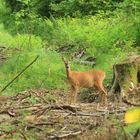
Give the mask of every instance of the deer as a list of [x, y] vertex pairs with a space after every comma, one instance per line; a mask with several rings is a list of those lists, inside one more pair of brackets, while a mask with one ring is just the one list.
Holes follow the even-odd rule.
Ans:
[[84, 72], [74, 71], [71, 70], [70, 66], [70, 62], [64, 59], [66, 58], [62, 57], [62, 59], [65, 65], [66, 71], [67, 80], [68, 80], [71, 86], [71, 92], [69, 96], [69, 101], [70, 105], [72, 103], [76, 103], [77, 95], [79, 88], [88, 88], [95, 87], [100, 91], [102, 92], [101, 101], [102, 104], [105, 105], [107, 100], [107, 93], [103, 85], [103, 82], [106, 76], [104, 71], [100, 70], [95, 70], [95, 69]]

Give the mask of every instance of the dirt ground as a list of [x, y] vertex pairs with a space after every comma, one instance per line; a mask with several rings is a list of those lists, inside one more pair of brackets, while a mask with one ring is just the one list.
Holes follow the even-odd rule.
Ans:
[[41, 89], [39, 90], [29, 90], [21, 92], [12, 97], [1, 96], [0, 99], [0, 140], [41, 140], [56, 139], [60, 139], [67, 140], [65, 139], [80, 140], [117, 140], [130, 139], [128, 135], [124, 132], [124, 114], [130, 106], [123, 103], [119, 103], [109, 98], [106, 106], [99, 106], [100, 97], [92, 95], [90, 95], [94, 101], [93, 103], [90, 99], [89, 104], [86, 98], [90, 96], [85, 96], [79, 95], [82, 99], [80, 97], [78, 103], [70, 105], [67, 102], [67, 93], [63, 91], [59, 90], [51, 90]]

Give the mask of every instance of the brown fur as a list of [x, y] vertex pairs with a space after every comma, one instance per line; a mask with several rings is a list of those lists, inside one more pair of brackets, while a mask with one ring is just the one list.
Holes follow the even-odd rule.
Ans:
[[102, 102], [105, 103], [106, 101], [106, 92], [103, 85], [103, 81], [105, 78], [105, 72], [101, 70], [92, 70], [85, 72], [83, 72], [71, 71], [69, 62], [65, 60], [64, 61], [64, 57], [63, 59], [66, 69], [67, 78], [71, 86], [70, 103], [75, 103], [76, 101], [78, 89], [81, 87], [85, 88], [96, 87], [98, 88], [98, 90], [102, 91]]

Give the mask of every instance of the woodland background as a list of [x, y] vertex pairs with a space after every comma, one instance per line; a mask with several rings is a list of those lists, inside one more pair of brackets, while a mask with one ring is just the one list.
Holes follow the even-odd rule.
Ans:
[[[95, 68], [104, 70], [107, 75], [104, 83], [106, 88], [109, 90], [112, 84], [113, 72], [113, 65], [127, 58], [132, 54], [140, 55], [140, 0], [0, 0], [0, 89], [1, 89], [39, 54], [39, 59], [29, 68], [1, 94], [2, 95], [14, 96], [16, 93], [27, 90], [36, 89], [58, 90], [62, 90], [66, 93], [69, 89], [69, 85], [66, 81], [66, 76], [64, 64], [61, 59], [62, 56], [71, 61], [71, 66], [73, 70], [84, 71]], [[88, 60], [90, 58], [94, 58], [93, 63], [88, 64], [82, 63]], [[47, 98], [56, 100], [56, 96], [47, 95]], [[30, 102], [32, 103], [36, 103], [35, 99], [31, 97]], [[82, 54], [82, 56], [78, 55]]]
[[[107, 73], [106, 84], [112, 81], [112, 65], [119, 62], [125, 58], [128, 57], [131, 52], [139, 53], [140, 39], [140, 0], [32, 0], [34, 1], [26, 0], [0, 0], [0, 35], [1, 57], [5, 57], [1, 61], [6, 59], [6, 63], [1, 63], [0, 70], [0, 86], [1, 88], [32, 60], [36, 55], [40, 55], [39, 60], [20, 77], [17, 81], [13, 83], [11, 87], [6, 90], [6, 93], [10, 92], [10, 94], [29, 88], [52, 88], [67, 89], [67, 85], [65, 81], [65, 68], [61, 58], [62, 55], [69, 59], [80, 49], [84, 50], [85, 55], [79, 59], [85, 61], [89, 57], [96, 57], [96, 63], [95, 68], [103, 69]], [[77, 63], [76, 64], [76, 57], [72, 62], [72, 69], [82, 71], [92, 69], [92, 66], [87, 66]]]

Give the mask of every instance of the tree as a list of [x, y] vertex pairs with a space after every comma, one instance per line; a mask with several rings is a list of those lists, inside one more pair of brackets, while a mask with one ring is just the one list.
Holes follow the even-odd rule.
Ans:
[[50, 17], [50, 15], [52, 15], [56, 17], [60, 17], [60, 16], [64, 17], [69, 16], [74, 17], [88, 15], [94, 15], [97, 13], [111, 11], [115, 10], [118, 6], [118, 3], [122, 2], [124, 0], [9, 0], [5, 0], [9, 7], [10, 6], [12, 10], [12, 12], [16, 12], [20, 10], [20, 9], [27, 8], [27, 3], [30, 4], [30, 8], [38, 14], [42, 16]]

